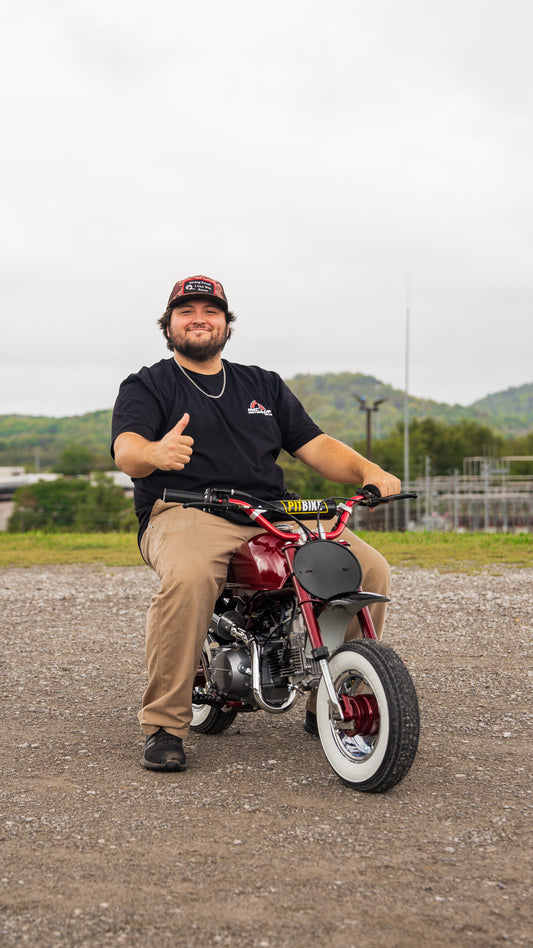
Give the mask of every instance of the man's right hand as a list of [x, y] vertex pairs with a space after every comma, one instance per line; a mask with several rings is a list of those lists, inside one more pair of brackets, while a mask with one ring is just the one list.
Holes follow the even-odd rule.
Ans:
[[115, 460], [118, 467], [131, 477], [136, 478], [146, 477], [157, 469], [168, 471], [174, 470], [180, 471], [190, 462], [194, 441], [190, 436], [182, 434], [190, 421], [189, 413], [185, 413], [175, 426], [158, 442], [149, 441], [140, 435], [132, 432], [124, 432], [117, 437], [114, 444]]
[[189, 413], [185, 413], [175, 426], [158, 442], [152, 443], [152, 458], [155, 462], [155, 468], [165, 471], [176, 470], [183, 470], [184, 466], [190, 462], [194, 441], [190, 436], [182, 434], [190, 421]]

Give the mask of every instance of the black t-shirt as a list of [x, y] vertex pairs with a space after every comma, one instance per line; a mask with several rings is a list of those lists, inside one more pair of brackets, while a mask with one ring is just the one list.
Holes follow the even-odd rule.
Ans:
[[[224, 361], [226, 385], [221, 398], [208, 397], [204, 392], [217, 396], [223, 385], [223, 373], [213, 376], [189, 372], [187, 379], [173, 358], [169, 358], [132, 374], [121, 384], [113, 412], [112, 429], [112, 446], [120, 433], [134, 432], [151, 441], [158, 441], [175, 426], [185, 412], [189, 413], [190, 421], [184, 432], [195, 440], [190, 462], [180, 471], [165, 472], [157, 470], [145, 478], [133, 478], [135, 508], [139, 521], [139, 540], [146, 527], [152, 506], [166, 488], [203, 492], [207, 488], [232, 488], [250, 493], [262, 499], [276, 499], [286, 495], [282, 468], [275, 462], [282, 448], [291, 454], [322, 433], [278, 374], [258, 368]], [[194, 379], [201, 391], [189, 379]]]

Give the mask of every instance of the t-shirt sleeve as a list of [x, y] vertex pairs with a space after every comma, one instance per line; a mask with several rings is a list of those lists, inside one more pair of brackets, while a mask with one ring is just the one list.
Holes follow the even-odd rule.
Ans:
[[282, 446], [287, 452], [292, 454], [304, 445], [323, 433], [305, 410], [302, 404], [296, 396], [283, 381], [280, 377], [279, 379], [278, 408], [278, 421], [282, 434]]
[[121, 383], [112, 416], [111, 445], [111, 454], [114, 458], [114, 444], [117, 437], [124, 432], [132, 432], [140, 435], [150, 441], [159, 439], [162, 435], [161, 427], [164, 421], [160, 402], [153, 392], [143, 382], [137, 375], [131, 375]]

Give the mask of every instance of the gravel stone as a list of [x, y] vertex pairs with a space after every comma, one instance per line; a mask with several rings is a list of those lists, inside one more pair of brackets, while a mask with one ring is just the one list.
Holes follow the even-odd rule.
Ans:
[[144, 685], [144, 618], [157, 579], [147, 567], [117, 568], [75, 566], [0, 570], [1, 677], [4, 698], [0, 798], [0, 942], [4, 948], [27, 945], [49, 948], [112, 946], [230, 946], [234, 948], [307, 948], [312, 944], [340, 948], [532, 945], [531, 863], [533, 850], [531, 761], [533, 569], [496, 569], [472, 575], [396, 567], [386, 638], [406, 662], [416, 683], [421, 711], [421, 740], [417, 758], [405, 781], [384, 795], [364, 794], [345, 788], [329, 767], [317, 740], [302, 730], [303, 700], [285, 715], [243, 714], [220, 736], [191, 735], [186, 742], [188, 769], [183, 773], [151, 773], [140, 766], [143, 737], [135, 717]]

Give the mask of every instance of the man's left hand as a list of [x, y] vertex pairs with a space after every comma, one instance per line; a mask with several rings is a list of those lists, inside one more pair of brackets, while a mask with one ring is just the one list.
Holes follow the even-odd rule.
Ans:
[[401, 480], [395, 476], [385, 471], [378, 465], [368, 461], [365, 466], [364, 475], [363, 486], [370, 485], [374, 485], [380, 492], [382, 496], [389, 496], [401, 492]]

